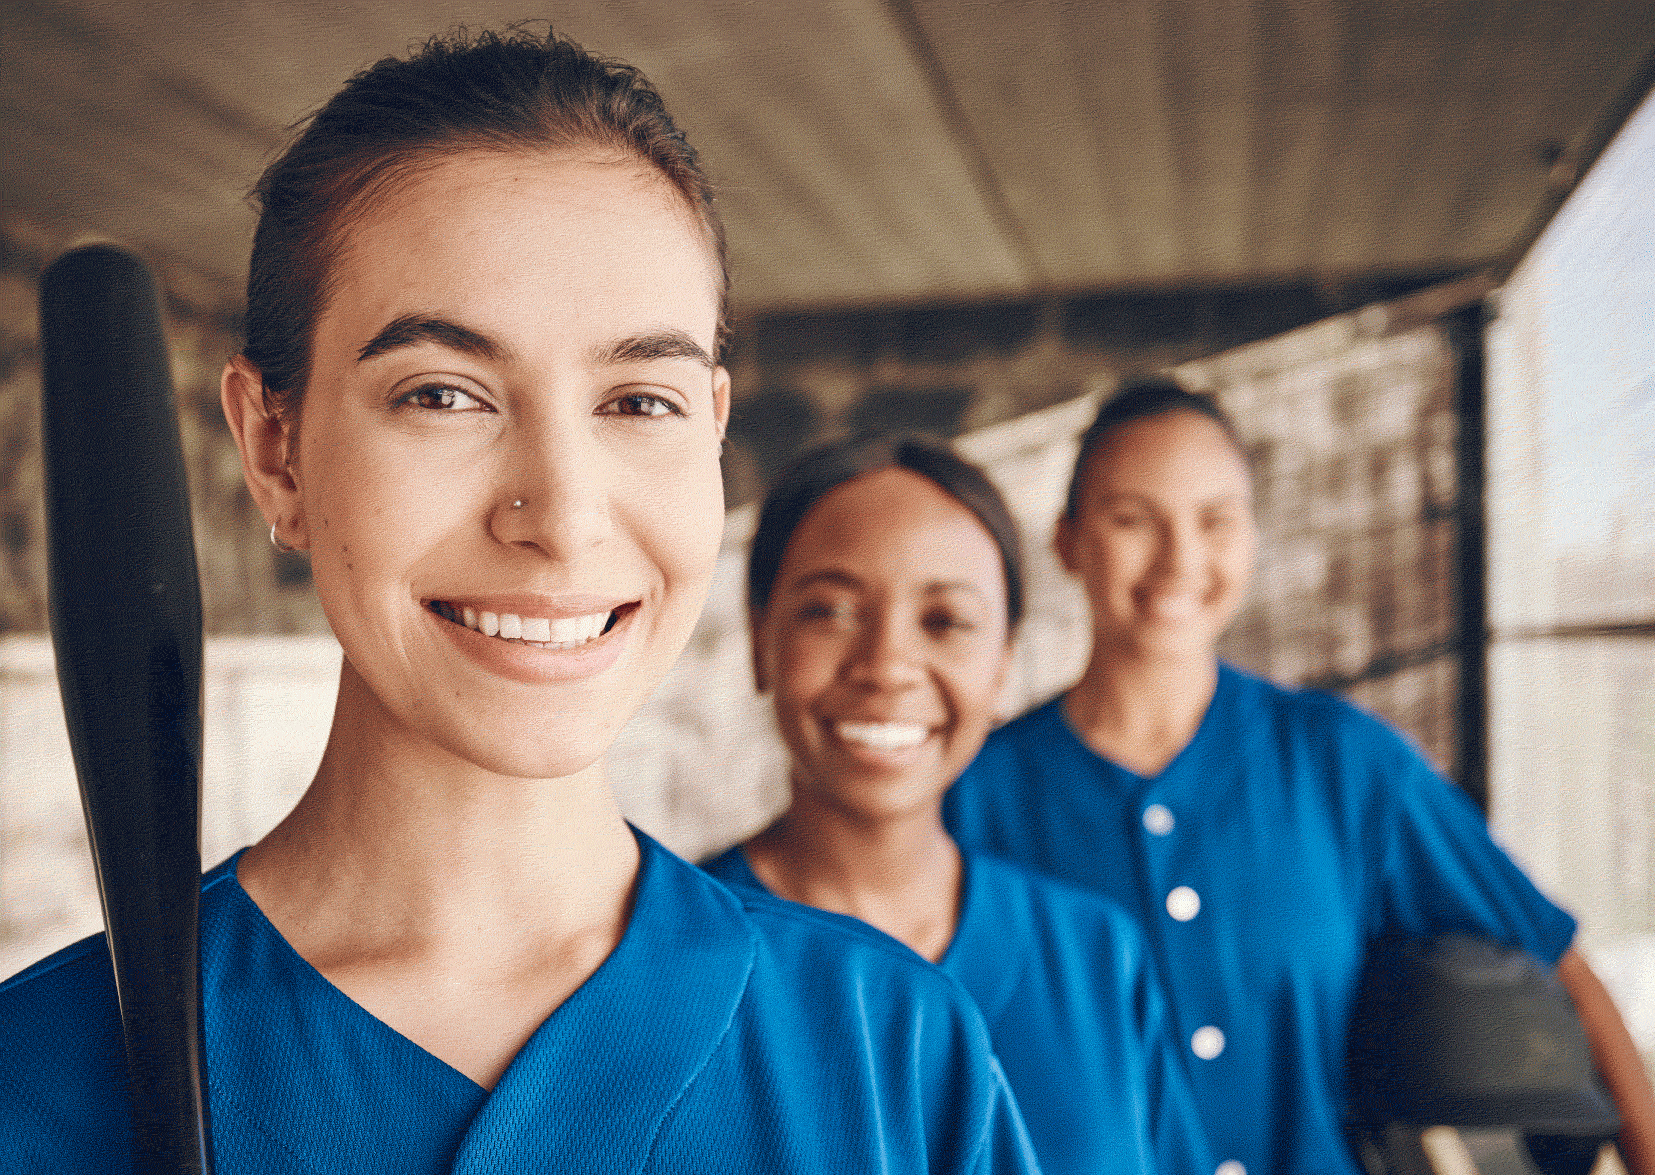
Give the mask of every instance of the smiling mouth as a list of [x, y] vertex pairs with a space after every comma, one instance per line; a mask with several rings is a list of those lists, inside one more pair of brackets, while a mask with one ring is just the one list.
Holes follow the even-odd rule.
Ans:
[[902, 750], [920, 745], [929, 737], [930, 729], [920, 724], [893, 722], [873, 722], [839, 721], [833, 724], [833, 731], [841, 741], [878, 750]]
[[565, 650], [579, 648], [596, 640], [614, 627], [621, 613], [619, 609], [582, 616], [556, 619], [477, 610], [471, 607], [458, 607], [443, 600], [427, 601], [426, 607], [439, 617], [490, 638], [552, 650]]

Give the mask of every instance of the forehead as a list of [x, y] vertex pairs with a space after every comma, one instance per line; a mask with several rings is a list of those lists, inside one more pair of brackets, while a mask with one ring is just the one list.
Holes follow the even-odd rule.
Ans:
[[360, 206], [344, 225], [319, 334], [330, 316], [379, 325], [413, 309], [426, 313], [452, 313], [460, 320], [495, 319], [497, 329], [521, 328], [550, 337], [575, 325], [597, 326], [605, 317], [654, 318], [652, 325], [682, 328], [710, 347], [718, 310], [717, 262], [699, 224], [681, 194], [652, 166], [635, 158], [571, 152], [518, 153], [470, 151], [423, 162], [400, 173], [387, 189]]
[[1197, 411], [1179, 410], [1127, 422], [1108, 432], [1088, 457], [1085, 482], [1088, 490], [1095, 493], [1157, 491], [1164, 494], [1202, 498], [1226, 495], [1250, 496], [1251, 480], [1245, 460], [1227, 433], [1217, 422]]
[[986, 528], [968, 508], [929, 479], [906, 469], [894, 468], [861, 475], [829, 491], [811, 507], [789, 539], [782, 566], [783, 578], [800, 575], [827, 566], [849, 571], [868, 581], [988, 580], [1003, 588], [999, 550]]

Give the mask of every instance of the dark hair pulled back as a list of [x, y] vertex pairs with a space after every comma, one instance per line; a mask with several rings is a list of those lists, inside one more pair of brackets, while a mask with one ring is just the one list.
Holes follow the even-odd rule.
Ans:
[[831, 442], [809, 451], [785, 471], [772, 486], [764, 502], [750, 550], [747, 585], [749, 609], [758, 615], [767, 607], [790, 539], [811, 508], [830, 492], [857, 477], [889, 469], [905, 469], [931, 481], [970, 511], [985, 528], [998, 549], [1006, 581], [1008, 633], [1016, 629], [1024, 610], [1022, 559], [1018, 528], [999, 491], [985, 473], [941, 440], [913, 435], [853, 438]]
[[684, 198], [704, 230], [719, 263], [719, 346], [725, 342], [723, 306], [729, 283], [723, 230], [701, 162], [671, 118], [660, 96], [639, 69], [599, 57], [549, 30], [542, 35], [517, 26], [505, 32], [455, 33], [433, 38], [406, 59], [386, 58], [357, 74], [303, 125], [303, 130], [260, 179], [252, 195], [261, 210], [252, 250], [247, 293], [245, 356], [263, 375], [267, 408], [286, 415], [298, 410], [307, 383], [315, 323], [331, 296], [332, 274], [350, 222], [398, 182], [453, 153], [469, 150], [521, 152], [582, 148], [631, 156], [656, 167]]
[[1204, 416], [1216, 423], [1245, 460], [1245, 449], [1231, 419], [1212, 395], [1187, 389], [1172, 379], [1164, 376], [1145, 376], [1129, 380], [1101, 405], [1096, 416], [1081, 437], [1067, 495], [1065, 515], [1074, 520], [1080, 505], [1087, 462], [1111, 432], [1129, 423], [1178, 411], [1190, 411]]

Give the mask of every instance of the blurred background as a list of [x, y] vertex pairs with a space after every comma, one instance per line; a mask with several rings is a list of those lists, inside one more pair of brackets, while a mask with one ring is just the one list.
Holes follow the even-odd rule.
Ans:
[[1035, 584], [1008, 714], [1067, 684], [1086, 648], [1084, 605], [1046, 550], [1079, 432], [1100, 397], [1129, 374], [1171, 368], [1236, 413], [1257, 471], [1264, 550], [1251, 603], [1227, 640], [1229, 658], [1278, 679], [1339, 689], [1403, 727], [1490, 812], [1497, 834], [1550, 894], [1582, 917], [1582, 944], [1619, 999], [1646, 1055], [1655, 1056], [1655, 190], [1655, 7], [1642, 0], [1112, 0], [1108, 3], [849, 0], [827, 3], [636, 0], [517, 7], [284, 0], [64, 0], [0, 5], [0, 975], [101, 926], [45, 632], [36, 291], [40, 268], [71, 242], [114, 238], [146, 255], [162, 276], [190, 470], [209, 637], [204, 852], [214, 861], [264, 832], [297, 797], [321, 753], [340, 656], [311, 597], [304, 559], [271, 550], [217, 405], [218, 372], [235, 349], [252, 214], [243, 195], [300, 119], [354, 71], [437, 30], [539, 18], [650, 73], [718, 181], [732, 257], [735, 407], [724, 477], [732, 511], [713, 600], [685, 658], [614, 751], [610, 770], [635, 821], [692, 857], [761, 826], [783, 796], [780, 753], [748, 676], [739, 581], [753, 503], [776, 470], [810, 442], [847, 431], [913, 427], [956, 437], [1000, 479], [1025, 527]]

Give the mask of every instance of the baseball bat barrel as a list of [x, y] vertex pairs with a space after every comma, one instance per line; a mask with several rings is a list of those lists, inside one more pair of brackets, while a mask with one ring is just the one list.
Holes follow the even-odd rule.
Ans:
[[108, 934], [130, 1082], [136, 1169], [144, 1175], [207, 1175], [211, 1170], [198, 944], [200, 885], [201, 607], [185, 470], [155, 281], [141, 260], [119, 249], [99, 245], [72, 250], [49, 267], [42, 279], [43, 426], [51, 629], [61, 693]]

